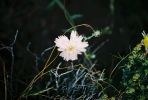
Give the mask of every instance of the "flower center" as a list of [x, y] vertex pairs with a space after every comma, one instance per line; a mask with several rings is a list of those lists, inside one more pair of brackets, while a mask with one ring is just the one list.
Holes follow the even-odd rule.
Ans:
[[73, 51], [74, 50], [74, 46], [69, 46], [68, 49], [68, 51]]

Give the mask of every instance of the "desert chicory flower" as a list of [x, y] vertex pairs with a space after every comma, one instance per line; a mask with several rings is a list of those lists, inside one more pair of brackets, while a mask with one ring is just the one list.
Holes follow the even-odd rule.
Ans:
[[142, 43], [143, 46], [144, 44], [146, 52], [148, 53], [148, 34], [145, 34], [144, 30], [142, 34], [144, 38], [141, 43]]
[[70, 40], [65, 36], [60, 36], [57, 38], [56, 38], [54, 42], [55, 42], [57, 47], [58, 47], [58, 51], [61, 51], [60, 56], [64, 58], [64, 60], [68, 61], [70, 60], [74, 61], [72, 60], [76, 60], [78, 59], [77, 55], [79, 54], [83, 54], [81, 53], [86, 51], [85, 47], [86, 48], [88, 46], [88, 42], [82, 42], [83, 37], [80, 35], [81, 36], [77, 36], [77, 32], [76, 31], [72, 31], [70, 36]]

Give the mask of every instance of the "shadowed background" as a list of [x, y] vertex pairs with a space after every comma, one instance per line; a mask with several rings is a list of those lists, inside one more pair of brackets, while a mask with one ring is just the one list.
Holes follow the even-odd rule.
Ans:
[[[14, 47], [14, 66], [13, 77], [18, 78], [18, 79], [24, 77], [34, 75], [39, 71], [47, 60], [50, 53], [51, 52], [47, 52], [39, 61], [38, 59], [39, 65], [35, 65], [35, 57], [30, 53], [26, 49], [29, 43], [31, 43], [29, 47], [30, 51], [40, 57], [41, 54], [45, 49], [53, 46], [55, 38], [64, 33], [63, 29], [67, 29], [71, 27], [64, 14], [64, 12], [57, 3], [51, 4], [52, 0], [27, 0], [23, 1], [19, 0], [0, 0], [0, 40], [2, 44], [8, 45], [12, 43], [17, 30], [18, 30], [18, 35], [15, 42]], [[96, 49], [97, 47], [101, 46], [100, 49], [96, 51], [96, 58], [97, 62], [96, 69], [100, 70], [105, 69], [106, 76], [107, 78], [113, 68], [119, 60], [112, 55], [118, 55], [118, 52], [122, 56], [127, 55], [130, 51], [136, 44], [141, 42], [142, 37], [141, 33], [144, 29], [147, 34], [148, 30], [147, 28], [148, 20], [148, 10], [147, 6], [148, 2], [147, 0], [90, 0], [65, 0], [65, 7], [71, 15], [78, 14], [84, 15], [83, 16], [74, 20], [75, 25], [82, 24], [88, 24], [92, 26], [96, 30], [104, 30], [102, 35], [100, 37], [89, 40], [89, 45], [94, 45], [89, 49], [92, 51]], [[0, 51], [1, 61], [5, 62], [6, 72], [10, 74], [11, 58], [11, 53], [5, 49]], [[91, 29], [85, 27], [81, 27], [77, 29], [80, 34], [84, 34], [87, 36], [91, 35], [92, 33]], [[14, 87], [15, 95], [19, 94], [19, 87], [17, 87], [18, 83], [14, 81]], [[1, 66], [0, 76], [3, 81], [3, 72]], [[38, 67], [36, 72], [32, 71], [34, 66]], [[4, 85], [1, 81], [0, 88]], [[63, 5], [64, 0], [60, 0]], [[23, 86], [28, 84], [27, 81]], [[22, 81], [26, 81], [24, 78]], [[60, 59], [63, 63], [62, 59]], [[101, 47], [102, 42], [103, 44]], [[94, 59], [91, 60], [94, 61]]]

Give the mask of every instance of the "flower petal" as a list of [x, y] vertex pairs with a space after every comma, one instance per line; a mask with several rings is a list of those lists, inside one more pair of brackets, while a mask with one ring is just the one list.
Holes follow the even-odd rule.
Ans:
[[65, 36], [60, 36], [57, 38], [56, 39], [54, 42], [55, 42], [57, 47], [61, 48], [66, 49], [67, 46], [69, 42], [69, 39]]

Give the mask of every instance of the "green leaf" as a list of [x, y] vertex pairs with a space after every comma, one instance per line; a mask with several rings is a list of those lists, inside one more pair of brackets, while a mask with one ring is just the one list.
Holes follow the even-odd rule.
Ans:
[[54, 0], [49, 4], [48, 5], [46, 8], [47, 10], [52, 9], [53, 5], [54, 7], [55, 1]]
[[71, 16], [71, 19], [75, 20], [74, 19], [83, 17], [83, 15], [81, 14], [75, 14]]

